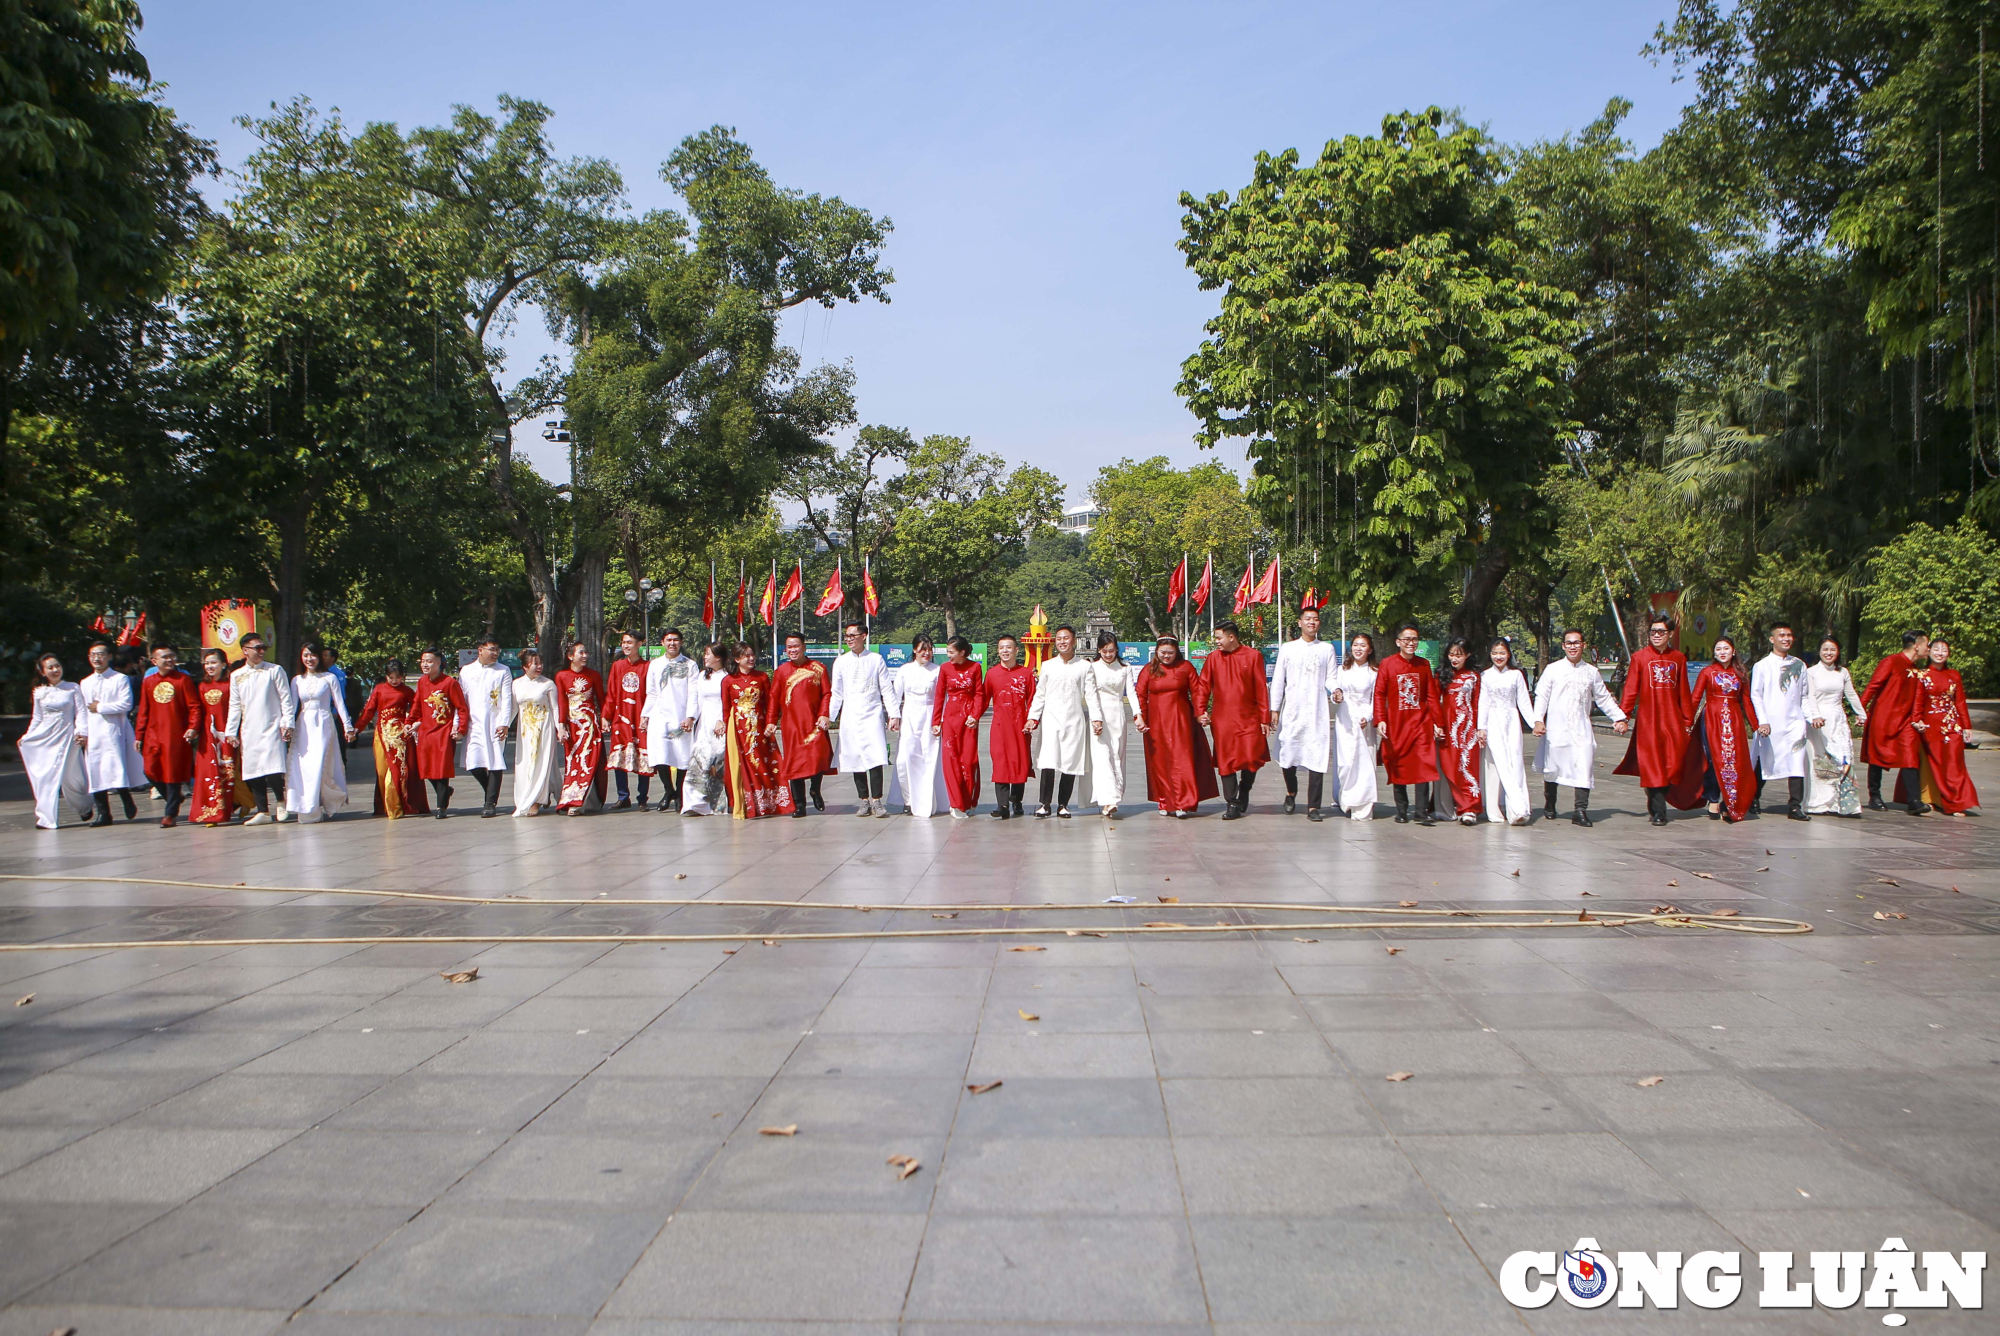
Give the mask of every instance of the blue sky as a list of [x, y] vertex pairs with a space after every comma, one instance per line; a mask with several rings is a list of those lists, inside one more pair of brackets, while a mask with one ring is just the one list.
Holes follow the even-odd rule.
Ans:
[[[143, 48], [180, 114], [236, 161], [248, 142], [230, 119], [302, 93], [356, 122], [438, 123], [461, 101], [490, 109], [499, 92], [547, 102], [559, 150], [617, 162], [639, 208], [671, 204], [657, 167], [684, 135], [717, 123], [734, 126], [779, 183], [837, 195], [894, 220], [892, 304], [811, 312], [787, 331], [811, 362], [853, 360], [862, 421], [971, 436], [979, 446], [1056, 472], [1078, 502], [1101, 464], [1158, 453], [1188, 464], [1202, 457], [1173, 386], [1214, 300], [1198, 290], [1177, 249], [1180, 192], [1238, 188], [1258, 149], [1315, 152], [1329, 137], [1376, 131], [1384, 113], [1434, 104], [1456, 108], [1510, 142], [1557, 136], [1591, 121], [1614, 94], [1637, 103], [1627, 133], [1646, 146], [1674, 122], [1686, 91], [1639, 55], [1671, 0], [1349, 3], [714, 4], [423, 0], [177, 0], [147, 5]], [[547, 343], [536, 327], [516, 339], [518, 375]], [[523, 435], [546, 472], [561, 476], [566, 466]]]

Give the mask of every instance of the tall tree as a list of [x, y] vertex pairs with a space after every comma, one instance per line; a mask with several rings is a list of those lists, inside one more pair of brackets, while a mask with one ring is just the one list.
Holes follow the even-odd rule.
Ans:
[[[919, 446], [907, 429], [871, 425], [862, 427], [848, 448], [807, 459], [786, 472], [776, 491], [803, 508], [801, 523], [828, 550], [839, 554], [848, 570], [861, 572], [865, 563], [879, 564], [896, 533], [896, 518], [907, 465]], [[847, 602], [852, 604], [860, 597], [858, 579]]]
[[822, 436], [852, 421], [851, 373], [840, 367], [803, 372], [798, 355], [776, 341], [782, 314], [800, 305], [885, 300], [892, 274], [879, 262], [890, 224], [838, 199], [776, 186], [731, 131], [717, 127], [684, 140], [661, 173], [687, 206], [687, 217], [665, 211], [649, 214], [632, 229], [602, 268], [559, 284], [553, 318], [575, 352], [564, 393], [576, 442], [577, 476], [572, 479], [572, 577], [576, 583], [575, 625], [580, 639], [596, 645], [603, 631], [603, 578], [613, 554], [628, 547], [639, 506], [650, 506], [694, 542], [701, 541], [705, 525], [727, 525], [761, 506], [786, 470], [831, 448]]
[[1201, 347], [1183, 363], [1179, 390], [1198, 420], [1201, 445], [1241, 436], [1253, 462], [1252, 497], [1272, 528], [1330, 553], [1316, 580], [1384, 617], [1455, 599], [1453, 633], [1480, 636], [1491, 631], [1491, 603], [1515, 559], [1544, 545], [1554, 520], [1539, 487], [1572, 432], [1568, 378], [1576, 333], [1573, 295], [1535, 277], [1530, 266], [1538, 242], [1533, 219], [1501, 186], [1505, 157], [1484, 134], [1434, 109], [1386, 117], [1379, 137], [1331, 140], [1313, 163], [1302, 165], [1297, 151], [1258, 155], [1251, 183], [1236, 195], [1183, 196], [1183, 250], [1203, 289], [1222, 294]]
[[262, 120], [242, 122], [257, 138], [226, 216], [204, 230], [195, 247], [191, 276], [182, 300], [188, 341], [184, 364], [188, 446], [205, 487], [235, 503], [244, 522], [263, 538], [255, 557], [273, 602], [276, 645], [288, 662], [303, 637], [310, 566], [338, 524], [349, 489], [459, 471], [471, 457], [464, 428], [482, 409], [452, 350], [461, 284], [445, 248], [409, 205], [400, 139], [390, 127], [371, 127], [356, 137], [300, 99]]
[[958, 618], [996, 593], [1036, 530], [1052, 525], [1061, 513], [1062, 485], [1052, 474], [1025, 464], [1009, 471], [999, 455], [975, 453], [968, 438], [930, 434], [910, 456], [894, 519], [893, 576], [926, 609], [943, 614], [946, 637], [959, 634]]

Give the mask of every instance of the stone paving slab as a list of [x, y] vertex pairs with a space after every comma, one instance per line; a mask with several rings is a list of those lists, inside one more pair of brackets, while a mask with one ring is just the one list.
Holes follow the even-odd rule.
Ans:
[[[1596, 1236], [1607, 1249], [1872, 1250], [1893, 1234], [1917, 1249], [2000, 1249], [2000, 830], [1988, 818], [1646, 823], [1637, 789], [1605, 774], [1592, 809], [1599, 826], [1435, 828], [1281, 817], [1268, 781], [1249, 822], [1166, 822], [1131, 806], [1120, 821], [858, 821], [838, 779], [825, 816], [749, 824], [631, 812], [580, 820], [375, 822], [360, 782], [353, 810], [320, 827], [34, 832], [15, 785], [0, 779], [0, 873], [141, 878], [132, 885], [0, 881], [0, 941], [371, 936], [377, 943], [1, 955], [0, 1033], [0, 1332], [575, 1336], [1173, 1334], [1563, 1331], [1614, 1320], [1695, 1332], [1876, 1330], [1880, 1312], [1646, 1311], [1513, 1310], [1494, 1279], [1508, 1254]], [[776, 932], [1309, 921], [1299, 904], [1447, 908], [1735, 910], [1810, 920], [1812, 936], [1762, 937], [1640, 929], [1314, 929], [1181, 940], [1047, 936], [758, 943]], [[742, 942], [458, 944], [411, 937], [585, 933], [753, 933]], [[342, 886], [526, 896], [494, 907], [384, 902], [323, 893]], [[768, 900], [807, 907], [533, 903], [549, 899]], [[1990, 1316], [1913, 1314], [1913, 1330], [1990, 1330]], [[1136, 897], [1058, 920], [1031, 905]], [[1973, 755], [1975, 781], [2000, 792], [2000, 759]]]

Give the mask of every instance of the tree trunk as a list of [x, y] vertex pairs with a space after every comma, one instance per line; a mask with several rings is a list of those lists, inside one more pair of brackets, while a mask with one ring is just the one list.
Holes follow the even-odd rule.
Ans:
[[592, 665], [601, 668], [608, 660], [605, 642], [604, 592], [605, 576], [609, 566], [609, 553], [604, 550], [578, 551], [568, 576], [576, 630], [576, 639], [590, 650]]
[[[1511, 567], [1511, 554], [1503, 547], [1489, 541], [1481, 546], [1478, 556], [1463, 588], [1461, 600], [1449, 620], [1448, 636], [1463, 638], [1478, 651], [1491, 642], [1494, 630], [1492, 604]], [[1476, 653], [1473, 661], [1478, 662], [1484, 656]]]
[[945, 638], [948, 643], [957, 633], [954, 611], [951, 606], [947, 605], [942, 610], [945, 622]]
[[305, 638], [305, 614], [303, 590], [307, 558], [307, 531], [311, 508], [310, 501], [302, 498], [286, 506], [274, 517], [280, 538], [280, 551], [274, 595], [273, 660], [289, 674], [297, 670], [299, 648]]

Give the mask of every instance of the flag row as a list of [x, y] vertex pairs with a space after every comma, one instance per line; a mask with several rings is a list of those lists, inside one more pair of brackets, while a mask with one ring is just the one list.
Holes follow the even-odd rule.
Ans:
[[[755, 619], [750, 614], [748, 574], [739, 564], [739, 582], [735, 597], [737, 624], [748, 625], [759, 621], [768, 626], [774, 626], [778, 615], [802, 599], [804, 583], [802, 560], [798, 561], [780, 587], [777, 567], [774, 562], [759, 600]], [[815, 616], [837, 615], [846, 603], [843, 564], [838, 559], [834, 570], [830, 572], [818, 603], [814, 607]], [[879, 615], [881, 600], [868, 563], [864, 561], [861, 588], [861, 602], [868, 618]], [[718, 598], [717, 572], [713, 564], [703, 606], [702, 622], [712, 627], [717, 624]]]

